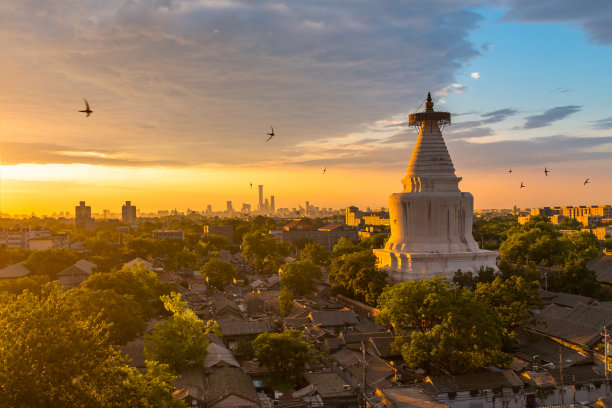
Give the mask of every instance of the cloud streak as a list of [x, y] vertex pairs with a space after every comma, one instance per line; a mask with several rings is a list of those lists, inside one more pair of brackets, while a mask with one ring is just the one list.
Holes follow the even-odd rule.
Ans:
[[581, 106], [569, 105], [567, 106], [561, 106], [553, 108], [546, 110], [543, 114], [530, 116], [526, 118], [526, 121], [523, 127], [525, 129], [532, 129], [544, 127], [551, 125], [554, 122], [564, 119], [572, 114], [581, 111]]

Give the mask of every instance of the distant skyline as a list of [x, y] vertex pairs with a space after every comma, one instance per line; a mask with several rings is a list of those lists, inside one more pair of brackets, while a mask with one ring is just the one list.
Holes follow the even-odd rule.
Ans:
[[[431, 91], [438, 110], [451, 111], [453, 124], [443, 131], [462, 189], [475, 195], [475, 208], [539, 207], [549, 205], [591, 205], [612, 203], [612, 24], [612, 2], [601, 0], [584, 5], [572, 0], [553, 0], [543, 3], [524, 0], [474, 1], [314, 1], [305, 2], [221, 0], [121, 0], [107, 1], [48, 0], [4, 3], [0, 19], [2, 58], [0, 65], [0, 212], [15, 214], [70, 212], [83, 199], [96, 211], [119, 208], [127, 199], [148, 213], [157, 209], [225, 207], [225, 202], [257, 204], [257, 184], [265, 185], [265, 196], [275, 195], [277, 208], [292, 207], [307, 200], [320, 207], [386, 207], [389, 194], [399, 191], [417, 133], [405, 125], [408, 114], [421, 110], [427, 91]], [[85, 118], [83, 97], [88, 99], [93, 114]], [[266, 143], [272, 125], [276, 136]]]

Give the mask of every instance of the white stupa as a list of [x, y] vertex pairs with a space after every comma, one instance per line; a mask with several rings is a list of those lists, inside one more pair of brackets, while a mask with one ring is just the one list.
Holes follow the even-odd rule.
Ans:
[[428, 94], [425, 112], [409, 115], [409, 123], [421, 128], [408, 165], [406, 177], [402, 180], [403, 192], [392, 194], [389, 199], [391, 235], [384, 249], [373, 250], [379, 261], [378, 267], [387, 271], [391, 282], [408, 281], [418, 279], [428, 279], [434, 276], [445, 276], [450, 279], [457, 270], [477, 272], [481, 266], [496, 268], [496, 252], [480, 249], [472, 235], [473, 209], [473, 196], [469, 193], [459, 191], [458, 184], [461, 178], [456, 176], [453, 164], [441, 133], [440, 126], [450, 124], [450, 112], [434, 112], [430, 93]]

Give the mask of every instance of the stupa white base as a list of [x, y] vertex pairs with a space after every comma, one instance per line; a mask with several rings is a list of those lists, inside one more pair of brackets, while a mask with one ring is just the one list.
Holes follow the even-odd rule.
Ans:
[[471, 252], [433, 253], [408, 253], [384, 249], [375, 249], [374, 252], [378, 259], [378, 269], [385, 270], [388, 274], [390, 283], [396, 283], [404, 281], [409, 281], [421, 279], [429, 279], [435, 276], [444, 276], [448, 279], [452, 279], [453, 275], [460, 269], [464, 272], [470, 272], [477, 273], [481, 267], [491, 267], [496, 270], [498, 269], [496, 264], [497, 252], [479, 249], [475, 251]]

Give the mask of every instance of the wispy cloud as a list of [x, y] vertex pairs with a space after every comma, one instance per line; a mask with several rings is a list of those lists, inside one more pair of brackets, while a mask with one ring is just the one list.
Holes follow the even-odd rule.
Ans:
[[122, 167], [179, 167], [186, 166], [187, 164], [172, 160], [144, 160], [127, 154], [114, 151], [94, 149], [77, 149], [68, 146], [44, 143], [3, 142], [2, 145], [2, 163], [5, 165], [11, 165], [28, 163], [33, 164], [79, 164], [100, 165]]
[[475, 72], [471, 73], [470, 77], [474, 79], [479, 79], [480, 77], [480, 73], [478, 72]]
[[593, 128], [596, 129], [601, 130], [612, 129], [612, 116], [610, 117], [590, 122], [593, 124]]
[[562, 106], [553, 108], [546, 110], [543, 114], [530, 116], [526, 118], [526, 121], [524, 125], [524, 129], [531, 129], [545, 127], [550, 125], [554, 122], [564, 119], [570, 115], [577, 112], [581, 110], [581, 106], [569, 105], [567, 106]]

